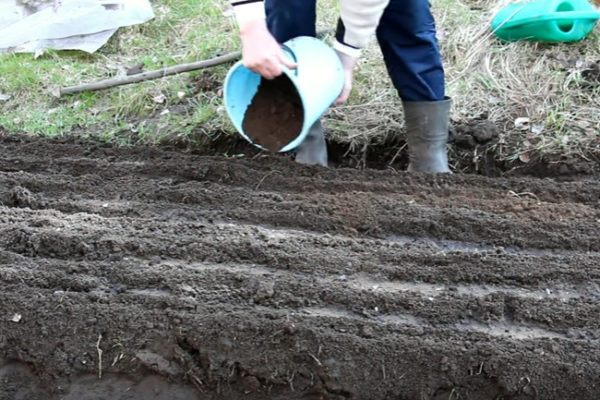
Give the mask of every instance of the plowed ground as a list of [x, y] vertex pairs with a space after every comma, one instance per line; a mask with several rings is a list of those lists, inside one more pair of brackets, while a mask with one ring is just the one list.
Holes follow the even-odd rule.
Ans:
[[594, 399], [600, 398], [600, 181], [595, 177], [559, 181], [521, 177], [492, 179], [473, 175], [425, 176], [386, 171], [301, 167], [279, 156], [237, 160], [194, 155], [166, 148], [117, 149], [67, 140], [44, 140], [5, 136], [0, 145], [0, 398], [37, 400], [148, 399]]

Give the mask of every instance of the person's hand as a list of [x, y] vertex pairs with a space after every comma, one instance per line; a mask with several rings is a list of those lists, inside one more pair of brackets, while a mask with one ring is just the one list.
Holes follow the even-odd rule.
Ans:
[[353, 84], [353, 79], [354, 69], [357, 63], [358, 58], [348, 55], [336, 50], [336, 52], [339, 56], [343, 66], [345, 81], [344, 87], [342, 91], [336, 100], [335, 99], [334, 105], [340, 105], [346, 102], [350, 94]]
[[240, 28], [241, 39], [242, 43], [242, 57], [244, 65], [249, 69], [259, 74], [267, 79], [272, 79], [282, 74], [282, 64], [291, 69], [296, 69], [296, 64], [287, 57], [281, 46], [275, 39], [268, 30], [264, 20], [250, 21]]

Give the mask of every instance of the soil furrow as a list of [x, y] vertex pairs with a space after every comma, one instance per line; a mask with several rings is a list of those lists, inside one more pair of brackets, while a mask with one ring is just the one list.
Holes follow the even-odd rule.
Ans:
[[118, 399], [358, 399], [597, 399], [600, 392], [600, 306], [600, 180], [596, 177], [575, 181], [515, 177], [494, 179], [459, 174], [432, 176], [385, 171], [309, 168], [296, 165], [283, 157], [257, 155], [254, 159], [236, 160], [190, 154], [162, 147], [116, 148], [64, 138], [54, 140], [14, 136], [0, 138], [0, 344], [0, 399], [66, 400]]

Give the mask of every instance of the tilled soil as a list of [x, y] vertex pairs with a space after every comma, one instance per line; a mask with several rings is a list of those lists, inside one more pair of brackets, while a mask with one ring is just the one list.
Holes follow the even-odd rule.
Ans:
[[388, 171], [309, 168], [296, 165], [284, 157], [264, 156], [237, 160], [188, 154], [166, 148], [117, 149], [67, 140], [58, 141], [3, 136], [0, 147], [0, 399], [480, 399], [597, 399], [600, 394], [600, 240], [600, 182], [597, 177], [558, 182], [550, 179], [496, 178], [462, 175], [429, 176]]

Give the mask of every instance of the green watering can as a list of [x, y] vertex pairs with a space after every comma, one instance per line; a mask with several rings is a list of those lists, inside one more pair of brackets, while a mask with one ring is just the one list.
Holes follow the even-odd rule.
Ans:
[[495, 35], [502, 40], [508, 41], [523, 40], [551, 42], [564, 42], [581, 40], [591, 32], [600, 15], [587, 0], [541, 0], [529, 2], [512, 4], [500, 10], [492, 20], [492, 29]]

